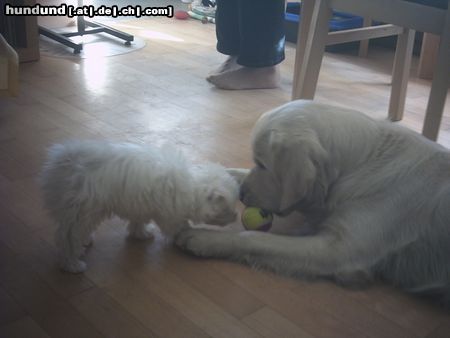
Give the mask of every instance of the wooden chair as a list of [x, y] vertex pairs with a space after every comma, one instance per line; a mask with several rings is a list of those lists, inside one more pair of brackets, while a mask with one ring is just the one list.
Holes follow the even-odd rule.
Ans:
[[[302, 0], [302, 19], [299, 28], [295, 64], [292, 99], [313, 99], [316, 87], [323, 56], [326, 45], [345, 42], [365, 40], [371, 38], [392, 35], [398, 35], [392, 78], [392, 85], [389, 109], [389, 118], [394, 121], [401, 120], [403, 113], [415, 31], [425, 32], [440, 35], [440, 45], [423, 128], [423, 135], [432, 140], [437, 139], [450, 80], [450, 12], [448, 0]], [[380, 26], [369, 27], [328, 33], [328, 22], [331, 17], [332, 9], [370, 18], [389, 24]]]
[[7, 96], [17, 96], [19, 92], [19, 57], [17, 53], [0, 34], [0, 97]]

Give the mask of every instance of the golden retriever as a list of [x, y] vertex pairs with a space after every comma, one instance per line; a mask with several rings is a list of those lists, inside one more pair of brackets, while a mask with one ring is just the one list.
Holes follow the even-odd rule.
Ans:
[[305, 236], [284, 236], [260, 232], [221, 232], [193, 229], [180, 232], [176, 243], [182, 248], [199, 256], [231, 259], [289, 275], [331, 278], [342, 283], [351, 285], [376, 278], [382, 279], [411, 292], [434, 295], [448, 305], [450, 297], [450, 154], [448, 150], [412, 131], [387, 121], [377, 121], [352, 110], [304, 101], [293, 101], [263, 115], [254, 127], [252, 143], [255, 167], [249, 171], [234, 171], [243, 181], [241, 187], [241, 199], [244, 204], [262, 208], [281, 216], [291, 215], [294, 211], [302, 213], [313, 232]]

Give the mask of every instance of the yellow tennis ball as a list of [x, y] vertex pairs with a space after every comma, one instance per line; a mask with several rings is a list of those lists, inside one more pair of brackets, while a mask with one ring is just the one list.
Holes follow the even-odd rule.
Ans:
[[246, 230], [268, 231], [271, 227], [273, 219], [273, 215], [271, 213], [255, 207], [248, 207], [243, 210], [241, 215], [241, 219], [242, 223]]

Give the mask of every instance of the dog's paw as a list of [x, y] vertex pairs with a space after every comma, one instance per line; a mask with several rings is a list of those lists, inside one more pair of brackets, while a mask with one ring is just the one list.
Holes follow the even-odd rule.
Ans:
[[152, 232], [153, 227], [149, 224], [145, 224], [143, 225], [137, 225], [129, 226], [129, 237], [140, 240], [146, 240], [154, 238], [153, 231]]
[[73, 260], [75, 261], [65, 262], [61, 265], [62, 270], [72, 273], [80, 273], [84, 272], [87, 268], [87, 264], [84, 262], [80, 260]]
[[177, 234], [175, 238], [175, 244], [183, 250], [200, 257], [226, 257], [231, 254], [232, 251], [230, 238], [230, 234], [222, 232], [202, 229], [184, 229]]
[[90, 234], [87, 239], [83, 242], [83, 246], [86, 248], [91, 247], [93, 244], [94, 238], [94, 234]]

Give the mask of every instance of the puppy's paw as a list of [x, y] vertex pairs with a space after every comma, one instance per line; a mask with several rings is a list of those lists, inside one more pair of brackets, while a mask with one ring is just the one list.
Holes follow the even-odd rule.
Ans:
[[231, 254], [232, 251], [230, 238], [230, 234], [222, 232], [200, 229], [184, 229], [177, 234], [175, 238], [175, 244], [183, 250], [200, 257], [226, 257]]
[[153, 227], [149, 224], [139, 225], [132, 225], [130, 224], [128, 228], [129, 230], [129, 237], [140, 240], [145, 240], [152, 239], [154, 236], [152, 231]]
[[85, 271], [87, 267], [87, 264], [84, 262], [80, 260], [74, 260], [72, 261], [67, 261], [62, 264], [61, 263], [61, 268], [65, 271], [72, 273], [81, 273]]
[[86, 248], [91, 247], [93, 244], [94, 238], [94, 234], [90, 234], [88, 238], [83, 242], [83, 246]]

